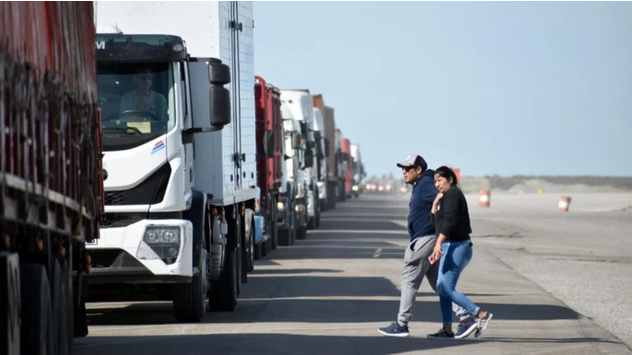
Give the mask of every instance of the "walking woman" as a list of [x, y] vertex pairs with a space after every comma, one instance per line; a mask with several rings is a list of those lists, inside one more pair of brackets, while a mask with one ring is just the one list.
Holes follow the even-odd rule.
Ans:
[[437, 291], [440, 297], [440, 302], [443, 324], [443, 328], [436, 333], [426, 336], [430, 338], [449, 339], [454, 337], [452, 326], [452, 303], [457, 304], [476, 317], [477, 323], [475, 337], [480, 336], [487, 326], [492, 318], [492, 314], [483, 310], [464, 295], [455, 290], [459, 276], [471, 260], [473, 253], [472, 249], [473, 245], [470, 238], [471, 228], [467, 202], [464, 195], [458, 186], [456, 175], [452, 169], [442, 166], [435, 171], [434, 177], [435, 185], [439, 191], [431, 210], [438, 237], [432, 256], [440, 263], [437, 285]]

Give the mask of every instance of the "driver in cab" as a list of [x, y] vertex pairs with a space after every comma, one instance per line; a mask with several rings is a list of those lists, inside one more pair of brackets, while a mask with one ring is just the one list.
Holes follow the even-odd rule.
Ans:
[[153, 77], [151, 70], [148, 68], [140, 68], [134, 78], [136, 89], [128, 92], [122, 95], [120, 103], [120, 113], [131, 110], [135, 110], [148, 111], [155, 115], [158, 121], [165, 122], [168, 120], [167, 113], [167, 101], [163, 95], [151, 89]]

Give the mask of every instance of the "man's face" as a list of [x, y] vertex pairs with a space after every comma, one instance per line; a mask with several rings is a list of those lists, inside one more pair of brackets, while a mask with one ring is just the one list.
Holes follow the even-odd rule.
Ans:
[[134, 79], [137, 87], [141, 92], [149, 92], [150, 89], [152, 84], [152, 74], [149, 72], [144, 72], [137, 74]]
[[405, 180], [405, 182], [409, 184], [413, 184], [418, 178], [421, 174], [421, 167], [405, 167], [407, 168], [402, 168], [402, 172], [404, 176]]

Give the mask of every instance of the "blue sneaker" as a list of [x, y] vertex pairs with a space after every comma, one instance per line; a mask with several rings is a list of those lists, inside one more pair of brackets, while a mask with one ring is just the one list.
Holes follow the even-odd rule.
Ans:
[[427, 337], [429, 339], [453, 339], [455, 338], [455, 334], [453, 333], [448, 333], [442, 328], [436, 333], [432, 334], [428, 334]]
[[378, 328], [378, 331], [382, 334], [387, 336], [396, 337], [409, 337], [410, 335], [409, 330], [407, 326], [402, 327], [396, 322], [395, 322], [390, 325], [386, 327], [382, 328]]
[[456, 334], [455, 332], [455, 337], [456, 339], [460, 339], [465, 338], [472, 334], [477, 328], [478, 324], [474, 319], [470, 318], [469, 319], [468, 321], [459, 323], [459, 325]]
[[486, 316], [482, 318], [477, 318], [477, 329], [475, 335], [475, 337], [479, 337], [483, 332], [493, 317], [492, 313], [487, 312]]

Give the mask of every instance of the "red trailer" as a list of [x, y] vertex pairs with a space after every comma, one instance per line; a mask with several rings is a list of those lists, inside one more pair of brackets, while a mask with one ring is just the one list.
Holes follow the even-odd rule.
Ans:
[[73, 336], [86, 336], [87, 330], [82, 275], [89, 271], [90, 262], [84, 243], [98, 238], [98, 225], [102, 212], [102, 180], [99, 166], [100, 146], [100, 125], [96, 107], [97, 88], [93, 14], [93, 2], [0, 2], [0, 136], [0, 354], [67, 354], [72, 351]]
[[256, 135], [257, 147], [257, 157], [258, 185], [260, 189], [260, 213], [264, 221], [264, 239], [257, 241], [255, 256], [264, 255], [271, 249], [276, 249], [278, 242], [278, 233], [276, 213], [279, 190], [283, 181], [282, 166], [284, 159], [282, 152], [282, 145], [284, 141], [282, 126], [280, 93], [279, 89], [269, 84], [261, 77], [255, 76]]

